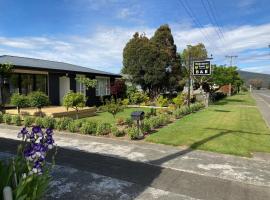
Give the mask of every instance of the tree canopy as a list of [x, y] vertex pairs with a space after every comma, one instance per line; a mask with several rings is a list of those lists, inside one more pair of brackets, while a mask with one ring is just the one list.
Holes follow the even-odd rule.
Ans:
[[[176, 48], [171, 31], [168, 25], [163, 25], [157, 29], [154, 35], [151, 39], [147, 38], [144, 34], [135, 33], [133, 37], [126, 45], [123, 51], [123, 67], [122, 72], [130, 77], [132, 82], [141, 86], [144, 91], [148, 91], [153, 96], [157, 95], [159, 92], [167, 90], [175, 89], [178, 84], [177, 82], [181, 79], [181, 69], [180, 56], [176, 52]], [[170, 68], [171, 71], [165, 70]]]

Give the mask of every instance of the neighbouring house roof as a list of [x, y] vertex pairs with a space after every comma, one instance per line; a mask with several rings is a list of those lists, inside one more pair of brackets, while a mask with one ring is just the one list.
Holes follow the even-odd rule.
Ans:
[[7, 63], [11, 64], [15, 66], [27, 67], [44, 69], [59, 70], [70, 71], [77, 72], [90, 73], [103, 75], [116, 76], [120, 77], [121, 75], [103, 71], [98, 70], [80, 66], [72, 64], [62, 62], [52, 61], [40, 59], [23, 57], [6, 55], [2, 55], [1, 57], [0, 55], [0, 64], [3, 64]]

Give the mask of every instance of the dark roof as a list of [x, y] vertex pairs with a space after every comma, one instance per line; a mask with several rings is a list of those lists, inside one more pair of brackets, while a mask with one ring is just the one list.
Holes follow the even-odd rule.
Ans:
[[46, 69], [60, 70], [69, 71], [80, 72], [97, 74], [104, 75], [117, 76], [121, 76], [118, 74], [116, 74], [108, 72], [98, 70], [80, 66], [72, 64], [62, 62], [52, 61], [40, 59], [31, 58], [15, 56], [6, 55], [2, 55], [1, 57], [0, 55], [0, 64], [2, 64], [9, 63], [15, 66], [28, 67]]

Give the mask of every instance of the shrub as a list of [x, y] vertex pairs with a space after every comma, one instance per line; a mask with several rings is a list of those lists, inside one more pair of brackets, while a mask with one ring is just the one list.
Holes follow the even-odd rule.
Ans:
[[121, 104], [125, 106], [129, 105], [129, 99], [125, 98], [127, 99], [123, 99], [121, 103], [123, 103]]
[[21, 117], [18, 115], [13, 115], [12, 118], [12, 123], [16, 125], [17, 126], [21, 126]]
[[38, 108], [40, 115], [42, 114], [41, 109], [43, 107], [49, 105], [49, 100], [48, 96], [44, 93], [39, 91], [36, 91], [29, 94], [29, 101], [31, 106]]
[[125, 134], [124, 130], [121, 130], [115, 126], [114, 125], [111, 129], [112, 134], [116, 137], [121, 137], [125, 135]]
[[168, 106], [169, 102], [168, 98], [164, 98], [161, 94], [156, 101], [156, 104], [161, 107], [163, 107]]
[[112, 97], [110, 101], [107, 100], [105, 105], [106, 109], [106, 111], [112, 114], [115, 119], [116, 114], [122, 111], [123, 111], [123, 106], [122, 108], [121, 102], [120, 100], [116, 100]]
[[97, 126], [97, 135], [106, 135], [110, 133], [111, 131], [111, 124], [109, 123], [99, 123]]
[[56, 125], [56, 120], [52, 117], [47, 116], [43, 118], [42, 124], [44, 128], [49, 128], [54, 129]]
[[129, 127], [131, 127], [133, 125], [133, 121], [129, 116], [127, 119], [126, 117], [125, 124]]
[[172, 99], [174, 100], [172, 100], [174, 104], [175, 104], [177, 108], [179, 108], [184, 104], [186, 96], [185, 98], [185, 96], [182, 92], [181, 94], [179, 94], [174, 98]]
[[221, 92], [214, 92], [216, 93], [212, 93], [210, 96], [211, 101], [213, 102], [218, 101], [226, 97], [227, 95]]
[[56, 129], [60, 131], [62, 130], [66, 130], [68, 126], [68, 124], [72, 122], [73, 120], [72, 118], [66, 117], [61, 117], [63, 118], [58, 118], [56, 121]]
[[151, 124], [149, 119], [145, 119], [143, 124], [142, 127], [142, 132], [144, 133], [148, 132], [147, 133], [151, 131]]
[[43, 118], [41, 117], [37, 117], [35, 120], [35, 126], [38, 126], [43, 127]]
[[28, 98], [24, 95], [22, 95], [18, 93], [14, 93], [11, 97], [11, 101], [10, 99], [11, 104], [17, 107], [18, 113], [19, 115], [20, 113], [20, 109], [28, 106], [29, 104], [29, 102]]
[[23, 121], [23, 125], [27, 127], [29, 127], [34, 123], [35, 119], [34, 118], [29, 116], [25, 116]]
[[146, 112], [145, 114], [145, 118], [150, 118], [152, 116], [156, 116], [156, 109], [155, 108], [151, 108], [150, 111], [151, 112]]
[[10, 114], [5, 114], [4, 113], [3, 118], [4, 123], [9, 124], [11, 124], [12, 120], [12, 118]]
[[144, 102], [148, 102], [149, 101], [149, 97], [147, 96], [148, 95], [142, 92], [136, 91], [137, 92], [130, 93], [128, 97], [129, 97], [129, 102], [132, 104], [139, 104]]
[[168, 111], [170, 114], [174, 112], [177, 108], [177, 106], [173, 104], [169, 104], [168, 109]]
[[133, 140], [138, 139], [138, 138], [140, 134], [138, 128], [135, 126], [131, 126], [133, 127], [129, 127], [127, 130], [127, 133], [131, 140]]
[[152, 130], [153, 129], [158, 128], [160, 126], [160, 122], [158, 116], [156, 116], [149, 119], [149, 124]]
[[71, 133], [78, 132], [81, 126], [82, 126], [82, 122], [80, 121], [71, 121], [67, 126], [68, 131], [73, 132]]
[[117, 125], [121, 125], [125, 124], [125, 121], [123, 117], [120, 117], [116, 119], [116, 123]]
[[[243, 85], [241, 88], [241, 91], [246, 92], [248, 91], [248, 88], [247, 87]], [[270, 85], [269, 83], [268, 89], [270, 89]]]
[[65, 106], [67, 110], [70, 108], [74, 108], [76, 111], [76, 119], [78, 119], [78, 116], [79, 108], [81, 108], [85, 107], [85, 103], [86, 103], [85, 99], [84, 94], [80, 93], [75, 93], [71, 91], [72, 92], [68, 92], [63, 98], [63, 106]]
[[88, 121], [84, 123], [83, 123], [80, 129], [80, 133], [85, 134], [96, 134], [97, 128], [97, 123], [92, 121]]
[[3, 115], [0, 111], [0, 123], [4, 122], [3, 121]]
[[162, 114], [158, 116], [158, 119], [159, 125], [167, 125], [170, 121], [170, 116], [167, 114]]

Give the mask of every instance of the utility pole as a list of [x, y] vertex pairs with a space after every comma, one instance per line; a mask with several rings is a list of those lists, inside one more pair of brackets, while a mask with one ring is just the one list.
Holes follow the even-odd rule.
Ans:
[[189, 56], [188, 65], [188, 107], [190, 107], [190, 99], [191, 87], [190, 89], [191, 85], [191, 53], [189, 50], [189, 54], [188, 58]]
[[232, 67], [233, 60], [235, 57], [235, 59], [239, 56], [235, 55], [226, 55], [225, 57], [230, 59], [230, 66]]
[[[230, 67], [232, 67], [233, 59], [234, 57], [235, 59], [239, 56], [235, 55], [229, 55], [225, 56], [225, 57], [230, 59]], [[229, 94], [227, 95], [231, 96], [231, 92], [232, 88], [231, 83], [229, 83]]]

